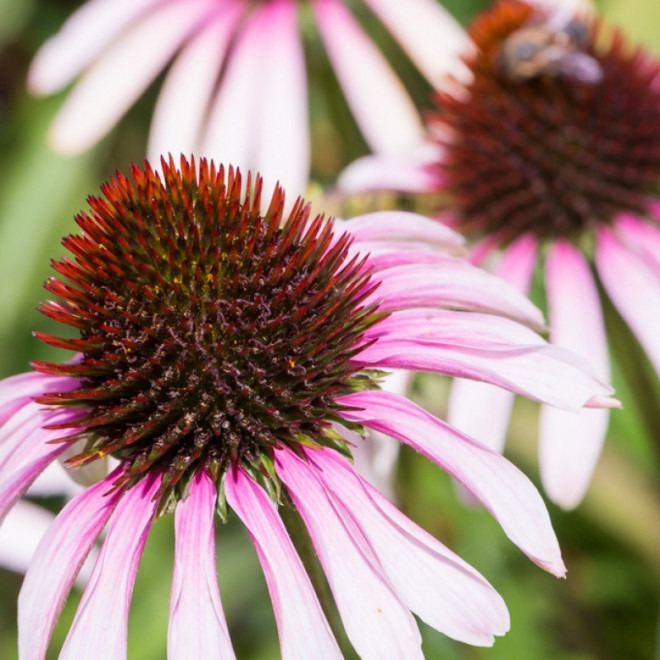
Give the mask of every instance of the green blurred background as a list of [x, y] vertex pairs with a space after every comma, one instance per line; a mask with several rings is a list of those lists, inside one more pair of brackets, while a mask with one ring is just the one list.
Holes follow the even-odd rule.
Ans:
[[[428, 461], [404, 449], [396, 477], [396, 490], [404, 511], [482, 572], [503, 595], [511, 612], [512, 630], [491, 649], [478, 649], [457, 643], [422, 625], [426, 658], [505, 660], [659, 659], [660, 493], [658, 476], [660, 387], [632, 337], [610, 313], [610, 329], [613, 335], [614, 382], [625, 409], [613, 414], [606, 448], [587, 498], [575, 512], [567, 513], [548, 505], [568, 568], [568, 579], [558, 580], [534, 566], [510, 543], [488, 513], [459, 504], [449, 478]], [[63, 98], [33, 99], [25, 91], [26, 71], [34, 52], [81, 3], [74, 0], [0, 0], [0, 347], [0, 377], [27, 370], [30, 359], [61, 358], [31, 337], [33, 329], [48, 330], [48, 322], [34, 310], [43, 296], [42, 283], [49, 274], [49, 260], [61, 254], [60, 238], [74, 229], [73, 216], [109, 175], [144, 157], [147, 128], [160, 78], [110, 135], [93, 150], [75, 158], [63, 158], [46, 147], [46, 130]], [[247, 533], [232, 519], [218, 528], [218, 564], [222, 599], [238, 658], [263, 660], [279, 657], [274, 620], [264, 580]], [[313, 29], [303, 15], [310, 80], [310, 105], [312, 117], [314, 197], [333, 181], [341, 167], [366, 151]], [[154, 526], [141, 563], [134, 594], [129, 631], [129, 658], [147, 660], [165, 658], [167, 617], [173, 553], [172, 520], [166, 517]], [[620, 23], [632, 38], [660, 55], [660, 0], [601, 0], [599, 6], [608, 21]], [[538, 484], [535, 451], [537, 406], [519, 400], [506, 451]], [[386, 52], [422, 109], [429, 107], [429, 88], [382, 27], [378, 26], [359, 2], [352, 2], [356, 13]], [[22, 577], [0, 569], [0, 658], [16, 658], [16, 600]], [[434, 412], [442, 414], [448, 383], [437, 377], [422, 376], [414, 383], [414, 397]], [[55, 634], [49, 657], [56, 658], [81, 594], [73, 592]], [[482, 0], [446, 0], [444, 4], [463, 24], [489, 2]], [[41, 502], [56, 512], [62, 503], [55, 498]]]

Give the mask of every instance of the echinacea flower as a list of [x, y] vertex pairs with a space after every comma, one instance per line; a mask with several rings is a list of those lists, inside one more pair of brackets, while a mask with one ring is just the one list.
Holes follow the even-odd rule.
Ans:
[[277, 509], [294, 505], [310, 534], [351, 643], [362, 658], [421, 658], [419, 632], [412, 612], [441, 632], [469, 644], [488, 645], [510, 625], [504, 601], [481, 575], [402, 514], [354, 471], [350, 459], [350, 441], [371, 428], [412, 446], [451, 473], [491, 510], [509, 537], [537, 564], [560, 577], [565, 571], [545, 506], [531, 482], [505, 458], [467, 437], [401, 396], [379, 390], [380, 369], [392, 367], [465, 375], [498, 384], [548, 403], [571, 408], [609, 404], [610, 387], [601, 384], [581, 359], [548, 344], [526, 325], [541, 326], [540, 312], [514, 288], [449, 253], [462, 245], [458, 235], [434, 222], [409, 213], [377, 213], [334, 224], [318, 215], [313, 221], [301, 198], [284, 218], [284, 193], [278, 187], [261, 215], [262, 179], [248, 177], [244, 194], [240, 173], [201, 160], [199, 166], [184, 159], [161, 161], [160, 170], [131, 168], [131, 180], [118, 173], [75, 219], [82, 232], [63, 239], [70, 256], [57, 261], [45, 289], [58, 298], [40, 306], [45, 316], [79, 331], [78, 337], [37, 334], [47, 343], [76, 353], [68, 363], [34, 362], [34, 371], [1, 381], [0, 514], [5, 514], [40, 472], [67, 451], [72, 472], [111, 455], [117, 465], [109, 475], [83, 491], [64, 507], [42, 540], [24, 581], [19, 600], [19, 649], [22, 660], [44, 659], [55, 622], [80, 565], [104, 527], [108, 529], [60, 657], [125, 658], [128, 612], [139, 559], [155, 516], [175, 512], [175, 555], [167, 650], [170, 658], [234, 657], [216, 580], [213, 511], [234, 512], [250, 531], [271, 593], [283, 658], [341, 657], [321, 608]]
[[[543, 267], [552, 342], [585, 356], [603, 379], [609, 380], [609, 356], [598, 287], [607, 295], [639, 340], [656, 372], [660, 375], [660, 198], [660, 63], [640, 48], [630, 48], [619, 30], [609, 31], [591, 13], [511, 0], [502, 0], [475, 20], [469, 34], [477, 50], [459, 60], [472, 72], [464, 82], [449, 78], [437, 94], [437, 112], [429, 119], [431, 140], [435, 145], [435, 162], [406, 166], [411, 189], [450, 194], [450, 211], [439, 217], [478, 241], [472, 252], [473, 263], [495, 263], [496, 273], [527, 293], [537, 264]], [[583, 411], [579, 416], [543, 406], [540, 423], [540, 467], [544, 485], [551, 498], [566, 509], [577, 505], [586, 491], [608, 427], [607, 410]], [[502, 449], [513, 397], [507, 392], [478, 384], [456, 381], [450, 401], [451, 422], [493, 448]], [[386, 181], [373, 162], [363, 161], [344, 174], [345, 182]], [[483, 415], [474, 415], [475, 400], [481, 401]]]
[[[194, 152], [260, 170], [269, 188], [277, 180], [294, 190], [303, 190], [308, 179], [309, 149], [305, 63], [299, 23], [314, 23], [342, 90], [366, 142], [374, 152], [396, 153], [409, 148], [421, 136], [421, 120], [400, 79], [342, 0], [312, 0], [309, 4], [313, 20], [300, 0], [89, 0], [68, 19], [63, 28], [38, 51], [29, 73], [29, 89], [36, 94], [50, 94], [64, 88], [81, 75], [54, 121], [50, 135], [52, 146], [66, 154], [85, 150], [105, 135], [171, 61], [156, 104], [150, 130], [147, 156], [155, 163], [162, 153]], [[435, 0], [408, 0], [405, 5], [396, 0], [365, 0], [364, 4], [385, 25], [424, 75], [434, 81], [440, 73], [435, 35], [440, 28], [448, 39], [464, 37]]]

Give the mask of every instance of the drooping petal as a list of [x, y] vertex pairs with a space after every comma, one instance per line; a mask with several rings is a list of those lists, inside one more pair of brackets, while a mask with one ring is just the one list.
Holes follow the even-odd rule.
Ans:
[[[18, 606], [19, 655], [24, 660], [41, 660], [45, 657], [50, 638], [59, 614], [76, 576], [89, 552], [112, 512], [119, 498], [119, 493], [107, 495], [111, 482], [110, 478], [91, 487], [69, 502], [58, 515], [42, 539], [27, 572], [19, 595]], [[96, 631], [97, 636], [104, 638], [98, 631], [106, 631], [105, 621], [103, 627]]]
[[[161, 155], [197, 152], [198, 141], [201, 137], [202, 125], [207, 113], [225, 55], [238, 21], [245, 9], [245, 4], [240, 2], [226, 3], [203, 30], [185, 47], [170, 68], [160, 91], [151, 123], [147, 153], [152, 163], [158, 163]], [[212, 152], [204, 155], [222, 160], [221, 154]]]
[[413, 104], [404, 87], [380, 52], [363, 31], [346, 7], [337, 0], [313, 0], [312, 6], [323, 42], [347, 101], [359, 127], [371, 149], [377, 153], [404, 153], [420, 143], [422, 135], [421, 122]]
[[[104, 136], [130, 107], [173, 55], [186, 37], [200, 21], [208, 10], [208, 1], [167, 3], [150, 14], [124, 34], [80, 79], [67, 98], [55, 119], [50, 131], [50, 140], [55, 148], [64, 153], [74, 154], [85, 150]], [[154, 34], [158, 35], [158, 39], [153, 39]]]
[[471, 53], [474, 48], [467, 34], [451, 15], [439, 4], [431, 0], [365, 0], [374, 13], [381, 19], [431, 84], [436, 86], [443, 76], [448, 73], [464, 82], [470, 82], [470, 74], [461, 57]]
[[491, 383], [542, 402], [572, 410], [578, 410], [596, 396], [607, 397], [613, 390], [598, 379], [588, 363], [565, 349], [545, 343], [540, 337], [524, 326], [504, 318], [488, 315], [437, 310], [405, 310], [391, 315], [365, 334], [365, 339], [378, 338], [376, 342], [365, 348], [356, 359], [373, 367], [425, 370]]
[[390, 435], [409, 445], [441, 466], [477, 497], [499, 522], [508, 537], [537, 564], [558, 576], [564, 576], [565, 569], [546, 508], [537, 490], [525, 475], [503, 457], [457, 431], [406, 399], [390, 393], [372, 391], [346, 395], [338, 398], [339, 403], [356, 409], [342, 411], [342, 417]]
[[382, 282], [372, 296], [374, 302], [379, 302], [382, 310], [406, 309], [416, 307], [446, 307], [471, 311], [486, 312], [506, 316], [540, 329], [545, 328], [542, 313], [528, 299], [502, 280], [478, 268], [473, 267], [463, 261], [457, 259], [449, 260], [440, 267], [431, 267], [423, 265], [402, 266], [376, 273], [373, 279]]
[[342, 658], [341, 654], [301, 561], [273, 504], [264, 491], [241, 470], [236, 470], [227, 474], [225, 489], [227, 501], [249, 530], [263, 568], [274, 609], [280, 640], [282, 658], [305, 660], [309, 658]]
[[598, 235], [596, 253], [596, 264], [600, 278], [609, 296], [621, 315], [628, 324], [645, 350], [657, 373], [660, 374], [660, 334], [657, 330], [660, 326], [660, 275], [650, 265], [619, 242], [613, 232], [607, 228], [600, 228]]
[[369, 542], [398, 597], [427, 624], [455, 639], [474, 645], [492, 645], [495, 635], [505, 634], [509, 627], [508, 612], [501, 597], [479, 573], [398, 511], [390, 502], [357, 476], [347, 460], [333, 450], [306, 450], [306, 457], [318, 466], [318, 475], [339, 510], [346, 516], [352, 517]]
[[160, 484], [160, 478], [147, 477], [123, 494], [110, 521], [108, 532], [79, 605], [73, 622], [61, 652], [60, 660], [78, 660], [84, 657], [107, 660], [120, 660], [126, 657], [128, 615], [134, 582], [138, 565], [158, 502], [152, 499]]
[[[574, 351], [588, 359], [598, 375], [605, 380], [609, 380], [609, 359], [605, 332], [598, 292], [589, 266], [582, 254], [566, 241], [558, 241], [553, 245], [546, 259], [546, 288], [551, 328], [551, 342]], [[577, 414], [546, 407], [541, 410], [539, 441], [541, 477], [546, 491], [552, 500], [564, 508], [573, 508], [580, 502], [588, 486], [601, 450], [608, 424], [609, 410], [582, 410]]]
[[32, 93], [45, 95], [57, 92], [68, 84], [102, 52], [123, 30], [151, 8], [162, 2], [162, 0], [89, 0], [73, 13], [57, 34], [46, 41], [37, 53], [28, 72], [28, 87]]
[[631, 215], [623, 215], [618, 217], [615, 226], [615, 231], [617, 236], [623, 243], [636, 252], [660, 275], [660, 225]]
[[296, 194], [304, 192], [309, 176], [310, 145], [305, 61], [298, 26], [298, 0], [272, 0], [265, 5], [260, 24], [261, 34], [260, 39], [266, 43], [267, 55], [262, 63], [263, 74], [260, 98], [256, 105], [260, 114], [257, 124], [259, 133], [254, 166], [263, 178], [265, 191], [270, 192], [278, 181], [284, 189], [290, 191], [289, 205], [293, 203]]
[[205, 473], [200, 472], [190, 481], [188, 497], [178, 503], [175, 512], [175, 553], [168, 632], [168, 657], [172, 660], [185, 660], [189, 658], [214, 658], [231, 659], [235, 657], [222, 607], [217, 581], [214, 524], [214, 515], [217, 493], [215, 485]]
[[286, 448], [276, 452], [276, 471], [285, 484], [310, 534], [334, 597], [349, 639], [362, 659], [380, 659], [421, 658], [421, 639], [414, 619], [392, 591], [384, 572], [371, 548], [353, 522], [336, 509], [313, 470]]

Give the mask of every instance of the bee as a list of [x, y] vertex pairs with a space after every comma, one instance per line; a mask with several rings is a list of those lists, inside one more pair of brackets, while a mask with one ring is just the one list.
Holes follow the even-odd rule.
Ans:
[[557, 79], [564, 79], [591, 85], [595, 85], [601, 81], [603, 73], [599, 62], [586, 52], [590, 39], [590, 28], [583, 20], [570, 16], [561, 15], [557, 12], [540, 20], [532, 20], [509, 35], [504, 41], [496, 54], [496, 70], [502, 77], [513, 82], [523, 82], [538, 78]]

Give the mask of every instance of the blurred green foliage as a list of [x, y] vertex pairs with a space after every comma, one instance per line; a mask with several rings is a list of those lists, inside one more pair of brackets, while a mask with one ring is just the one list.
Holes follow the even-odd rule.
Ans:
[[[614, 380], [625, 410], [613, 413], [607, 447], [588, 496], [576, 512], [566, 513], [549, 506], [569, 571], [567, 580], [558, 580], [534, 566], [509, 542], [493, 519], [485, 511], [461, 505], [449, 478], [425, 459], [404, 449], [397, 476], [397, 490], [403, 510], [481, 571], [503, 595], [511, 611], [512, 631], [491, 649], [477, 649], [457, 643], [422, 625], [426, 658], [456, 660], [648, 660], [658, 657], [658, 586], [660, 579], [660, 500], [658, 470], [660, 428], [654, 426], [660, 401], [657, 382], [644, 392], [624, 377], [629, 372], [651, 373], [629, 335], [616, 335]], [[49, 260], [61, 254], [60, 237], [74, 230], [73, 216], [110, 173], [142, 158], [157, 81], [103, 144], [78, 158], [55, 155], [46, 144], [46, 130], [63, 97], [43, 100], [29, 97], [25, 90], [26, 69], [36, 49], [80, 3], [73, 0], [0, 0], [0, 355], [0, 377], [24, 371], [32, 358], [55, 358], [55, 351], [32, 339], [31, 330], [47, 330], [49, 323], [34, 310], [44, 293], [40, 285], [49, 274]], [[222, 597], [238, 658], [264, 660], [280, 657], [273, 616], [262, 573], [246, 531], [233, 519], [218, 528], [218, 568]], [[329, 64], [302, 15], [310, 74], [310, 103], [314, 144], [313, 177], [322, 184], [329, 184], [342, 166], [367, 150], [346, 107]], [[167, 617], [173, 554], [172, 520], [166, 517], [153, 526], [140, 567], [132, 606], [129, 636], [129, 658], [156, 660], [165, 657]], [[629, 33], [660, 54], [660, 3], [656, 0], [602, 0], [599, 4], [606, 18], [620, 22]], [[352, 3], [358, 15], [390, 57], [421, 107], [428, 107], [430, 90], [390, 37], [359, 2]], [[509, 441], [510, 457], [535, 478], [536, 406], [519, 401]], [[22, 578], [0, 570], [0, 658], [16, 657], [15, 602]], [[415, 397], [434, 412], [443, 413], [447, 382], [427, 375], [416, 380]], [[55, 633], [49, 657], [55, 658], [73, 617], [80, 593], [73, 593]], [[444, 4], [463, 23], [488, 3], [484, 0], [446, 0]], [[61, 503], [56, 497], [43, 503], [56, 511]]]

